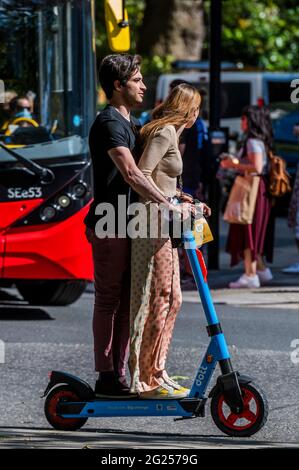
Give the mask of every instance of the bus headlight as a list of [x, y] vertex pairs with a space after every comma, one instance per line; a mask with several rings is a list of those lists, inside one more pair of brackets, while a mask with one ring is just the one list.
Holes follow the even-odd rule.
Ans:
[[87, 187], [85, 183], [81, 182], [79, 182], [75, 184], [72, 189], [73, 197], [76, 198], [80, 198], [84, 197], [87, 191]]
[[57, 200], [58, 205], [62, 208], [66, 208], [70, 205], [71, 201], [70, 197], [67, 195], [61, 195]]
[[56, 210], [52, 205], [51, 207], [50, 205], [45, 207], [41, 210], [40, 215], [41, 219], [46, 222], [50, 221], [56, 214]]

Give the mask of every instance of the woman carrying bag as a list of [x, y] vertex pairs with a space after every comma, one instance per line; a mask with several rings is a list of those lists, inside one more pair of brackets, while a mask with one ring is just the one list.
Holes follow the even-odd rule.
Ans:
[[[271, 230], [267, 231], [270, 219], [270, 214], [272, 205], [271, 198], [267, 191], [267, 153], [272, 149], [272, 131], [269, 110], [251, 105], [243, 109], [241, 120], [241, 128], [245, 135], [244, 144], [238, 155], [238, 159], [226, 158], [221, 161], [221, 167], [227, 169], [235, 169], [239, 175], [244, 176], [243, 180], [247, 187], [247, 196], [251, 199], [246, 201], [246, 216], [240, 223], [230, 223], [226, 251], [231, 254], [231, 266], [237, 265], [243, 258], [245, 271], [238, 280], [229, 284], [229, 288], [258, 288], [262, 283], [270, 281], [273, 277], [271, 270], [265, 266], [262, 256], [266, 256], [267, 261], [272, 261], [273, 249], [273, 230], [271, 240], [266, 236], [266, 232], [270, 234]], [[232, 190], [238, 195], [235, 184], [243, 181], [241, 177], [236, 177], [240, 179], [234, 183]], [[248, 211], [251, 212], [251, 220], [248, 215]]]

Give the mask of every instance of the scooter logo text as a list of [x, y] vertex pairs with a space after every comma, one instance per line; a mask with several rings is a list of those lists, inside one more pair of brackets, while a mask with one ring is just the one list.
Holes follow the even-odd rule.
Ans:
[[203, 366], [199, 370], [199, 372], [196, 378], [196, 384], [198, 387], [201, 386], [203, 381], [205, 377], [206, 371], [207, 373], [208, 368]]

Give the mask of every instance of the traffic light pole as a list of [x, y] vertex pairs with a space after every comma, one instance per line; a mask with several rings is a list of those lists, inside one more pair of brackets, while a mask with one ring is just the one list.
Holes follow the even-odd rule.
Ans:
[[209, 90], [209, 128], [211, 155], [209, 156], [210, 170], [208, 198], [208, 202], [212, 212], [209, 222], [213, 233], [214, 239], [213, 243], [208, 245], [208, 265], [209, 269], [219, 269], [219, 221], [220, 199], [220, 192], [219, 183], [216, 178], [217, 164], [217, 158], [222, 149], [220, 144], [221, 140], [220, 124], [221, 102], [221, 36], [222, 14], [222, 0], [212, 0], [210, 3], [210, 46], [209, 53], [210, 67]]

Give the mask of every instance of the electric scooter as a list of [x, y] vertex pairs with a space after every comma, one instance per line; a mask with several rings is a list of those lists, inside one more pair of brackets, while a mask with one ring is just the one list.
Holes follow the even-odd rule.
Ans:
[[[208, 334], [211, 339], [195, 378], [188, 397], [180, 399], [122, 399], [97, 398], [89, 384], [77, 377], [64, 372], [54, 371], [50, 373], [50, 381], [44, 393], [45, 401], [45, 414], [48, 421], [53, 428], [60, 430], [79, 430], [89, 418], [104, 417], [171, 416], [178, 420], [182, 420], [205, 416], [206, 401], [211, 398], [211, 414], [214, 422], [221, 431], [230, 436], [241, 437], [248, 437], [259, 431], [264, 425], [267, 419], [268, 411], [267, 400], [263, 391], [253, 383], [251, 378], [233, 370], [226, 341], [219, 322], [213, 303], [207, 282], [207, 271], [202, 253], [197, 247], [192, 230], [183, 234], [185, 247], [208, 324], [207, 329]], [[218, 362], [220, 367], [221, 373], [207, 398], [206, 392]]]

